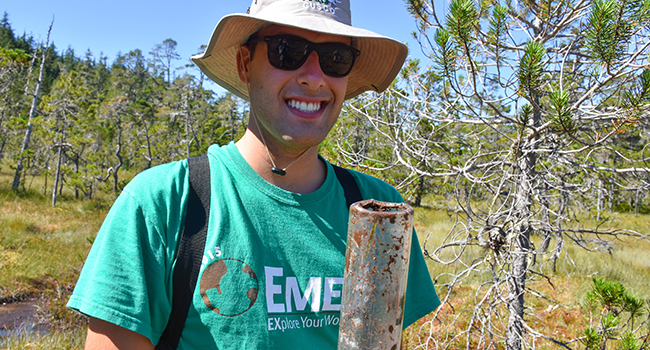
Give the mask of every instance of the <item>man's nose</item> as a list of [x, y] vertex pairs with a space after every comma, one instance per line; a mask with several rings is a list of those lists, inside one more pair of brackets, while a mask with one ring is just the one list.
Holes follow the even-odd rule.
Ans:
[[316, 90], [324, 84], [324, 74], [320, 66], [319, 59], [318, 55], [316, 51], [312, 51], [303, 65], [300, 69], [301, 74], [299, 78], [301, 84], [307, 85], [311, 89]]

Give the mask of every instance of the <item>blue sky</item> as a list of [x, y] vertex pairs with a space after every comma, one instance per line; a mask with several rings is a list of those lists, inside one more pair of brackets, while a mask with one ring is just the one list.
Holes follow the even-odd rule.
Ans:
[[[15, 34], [31, 33], [37, 40], [45, 40], [49, 24], [54, 16], [54, 23], [51, 38], [60, 52], [70, 46], [74, 49], [77, 56], [83, 56], [88, 48], [97, 59], [101, 53], [108, 57], [108, 62], [112, 63], [118, 52], [126, 53], [135, 49], [140, 49], [146, 54], [158, 43], [170, 38], [178, 43], [177, 50], [183, 60], [175, 63], [179, 66], [189, 62], [189, 57], [198, 52], [200, 46], [207, 43], [211, 34], [219, 19], [226, 14], [245, 12], [250, 5], [250, 0], [194, 1], [186, 2], [163, 0], [155, 2], [136, 0], [118, 0], [102, 2], [71, 0], [54, 1], [30, 0], [26, 1], [7, 1], [0, 7], [0, 11], [6, 11]], [[351, 0], [353, 25], [395, 38], [409, 45], [411, 57], [423, 59], [416, 41], [410, 35], [415, 29], [415, 23], [408, 13], [403, 0]]]

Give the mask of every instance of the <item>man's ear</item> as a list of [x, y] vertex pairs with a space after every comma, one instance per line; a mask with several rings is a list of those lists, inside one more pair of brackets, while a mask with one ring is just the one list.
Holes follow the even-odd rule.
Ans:
[[249, 47], [242, 45], [238, 51], [236, 57], [238, 74], [241, 81], [247, 86], [250, 81], [250, 72], [249, 70], [251, 57], [251, 53]]

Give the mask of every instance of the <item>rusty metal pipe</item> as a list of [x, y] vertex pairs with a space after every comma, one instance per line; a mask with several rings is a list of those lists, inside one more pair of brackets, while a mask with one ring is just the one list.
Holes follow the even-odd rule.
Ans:
[[338, 346], [338, 350], [367, 349], [382, 349], [393, 350], [400, 349], [405, 295], [407, 282], [413, 223], [413, 208], [404, 203], [389, 203], [371, 200], [354, 203], [350, 208], [344, 278], [342, 290], [341, 313]]

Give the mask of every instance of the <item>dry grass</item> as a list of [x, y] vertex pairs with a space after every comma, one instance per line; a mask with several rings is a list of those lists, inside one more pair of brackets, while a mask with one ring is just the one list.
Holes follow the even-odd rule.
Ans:
[[83, 328], [79, 328], [69, 331], [54, 329], [47, 332], [22, 331], [0, 340], [0, 350], [64, 350], [80, 350], [84, 348], [86, 330]]
[[23, 331], [19, 330], [0, 340], [0, 349], [82, 349], [85, 336], [86, 319], [69, 310], [65, 306], [94, 237], [106, 214], [111, 201], [111, 196], [101, 196], [90, 201], [76, 200], [71, 192], [65, 191], [54, 209], [51, 205], [51, 198], [34, 189], [43, 187], [38, 178], [33, 180], [31, 189], [15, 192], [10, 189], [12, 171], [0, 171], [0, 271], [0, 302], [5, 303], [29, 299], [38, 299], [38, 317], [49, 325], [48, 332]]
[[0, 188], [0, 267], [3, 272], [0, 276], [0, 299], [5, 302], [30, 296], [44, 287], [49, 288], [59, 283], [75, 279], [89, 249], [92, 240], [106, 214], [105, 206], [101, 202], [69, 201], [60, 201], [56, 208], [52, 208], [44, 197], [33, 193], [17, 194], [6, 188]]
[[[625, 285], [630, 292], [643, 299], [650, 300], [650, 291], [647, 287], [650, 274], [650, 242], [633, 238], [615, 239], [611, 251], [587, 251], [566, 240], [566, 252], [560, 256], [557, 273], [553, 273], [547, 256], [538, 256], [537, 265], [550, 278], [551, 284], [540, 277], [526, 285], [544, 298], [531, 293], [526, 296], [526, 321], [532, 328], [561, 342], [565, 343], [582, 336], [589, 321], [587, 314], [580, 306], [591, 286], [591, 276], [598, 275], [606, 279]], [[406, 349], [468, 349], [478, 348], [479, 335], [463, 333], [471, 316], [470, 310], [476, 305], [476, 296], [482, 293], [477, 287], [490, 276], [476, 274], [466, 279], [463, 284], [453, 290], [449, 302], [440, 308], [436, 321], [429, 315], [405, 330], [404, 339]], [[421, 242], [426, 242], [426, 249], [433, 249], [441, 244], [444, 238], [454, 224], [453, 217], [444, 211], [422, 208], [416, 210], [416, 227]], [[611, 215], [606, 225], [612, 228], [636, 230], [646, 235], [650, 234], [650, 215], [636, 216], [616, 213]], [[436, 282], [439, 296], [448, 292], [441, 285], [450, 279], [440, 274], [457, 272], [459, 264], [444, 265], [428, 260], [429, 268]], [[496, 349], [504, 348], [503, 336], [507, 322], [507, 310], [500, 309], [493, 316], [493, 336], [490, 340]], [[558, 345], [544, 338], [528, 336], [527, 341], [537, 349], [559, 349]], [[574, 341], [568, 345], [575, 349], [582, 349], [582, 345]], [[581, 225], [593, 225], [594, 221], [584, 220]], [[478, 250], [464, 252], [469, 255], [482, 253]], [[539, 237], [533, 237], [534, 243], [539, 243]], [[454, 327], [446, 327], [454, 321]]]

